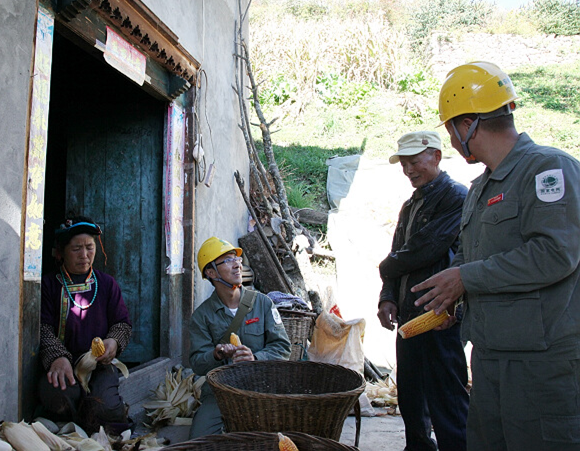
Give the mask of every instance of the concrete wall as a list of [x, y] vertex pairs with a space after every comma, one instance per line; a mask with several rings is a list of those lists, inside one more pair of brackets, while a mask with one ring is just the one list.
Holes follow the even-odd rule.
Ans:
[[[238, 100], [232, 88], [235, 83], [234, 41], [235, 23], [239, 19], [238, 0], [198, 0], [194, 2], [184, 2], [180, 0], [145, 0], [146, 5], [179, 37], [180, 43], [201, 63], [205, 74], [202, 78], [202, 96], [199, 116], [207, 165], [213, 162], [217, 168], [210, 189], [201, 183], [196, 190], [195, 237], [196, 253], [202, 243], [208, 238], [215, 235], [237, 245], [237, 238], [247, 233], [248, 213], [233, 174], [237, 169], [248, 185], [248, 157], [242, 133], [238, 126], [240, 122]], [[209, 282], [202, 280], [200, 272], [196, 269], [195, 288], [195, 307], [207, 298], [213, 289]], [[245, 11], [247, 0], [242, 0], [242, 7]]]
[[2, 107], [2, 117], [0, 121], [0, 163], [2, 167], [0, 182], [0, 328], [3, 337], [0, 343], [0, 407], [0, 420], [16, 420], [18, 415], [19, 361], [19, 327], [21, 311], [20, 301], [21, 285], [21, 217], [23, 182], [28, 113], [29, 86], [36, 15], [36, 0], [1, 0], [0, 5], [0, 28], [2, 35], [0, 46], [0, 100]]

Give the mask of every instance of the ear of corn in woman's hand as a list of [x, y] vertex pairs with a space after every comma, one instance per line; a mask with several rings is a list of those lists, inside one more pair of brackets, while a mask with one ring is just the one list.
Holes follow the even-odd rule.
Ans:
[[409, 338], [431, 330], [436, 327], [442, 325], [449, 316], [447, 310], [438, 315], [436, 315], [433, 309], [400, 326], [398, 332], [404, 339]]
[[242, 344], [240, 339], [238, 335], [232, 332], [230, 336], [230, 343], [235, 346], [241, 346]]
[[93, 370], [96, 369], [97, 365], [96, 357], [91, 350], [83, 354], [77, 363], [74, 369], [74, 373], [76, 377], [87, 394], [91, 392], [88, 386]]
[[299, 451], [297, 447], [292, 440], [288, 437], [280, 433], [278, 433], [279, 441], [279, 451]]
[[105, 353], [105, 349], [103, 341], [100, 337], [95, 337], [92, 341], [91, 347], [91, 351], [94, 356], [98, 358], [99, 357]]

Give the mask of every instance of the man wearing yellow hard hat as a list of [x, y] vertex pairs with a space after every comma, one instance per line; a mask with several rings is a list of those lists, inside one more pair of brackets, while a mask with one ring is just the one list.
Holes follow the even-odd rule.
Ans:
[[448, 74], [440, 93], [439, 106], [440, 118], [450, 135], [452, 145], [469, 161], [479, 161], [486, 165], [484, 173], [473, 182], [464, 204], [461, 224], [460, 247], [450, 267], [413, 287], [414, 291], [431, 289], [415, 303], [440, 313], [463, 294], [465, 302], [462, 339], [473, 343], [471, 362], [473, 378], [467, 427], [468, 451], [513, 450], [580, 450], [580, 162], [560, 150], [534, 143], [526, 133], [518, 134], [514, 125], [515, 91], [509, 76], [492, 63], [475, 62], [457, 67]]
[[[245, 361], [262, 360], [287, 360], [291, 352], [291, 345], [280, 316], [272, 301], [266, 295], [242, 287], [242, 249], [216, 237], [211, 237], [203, 243], [198, 253], [197, 262], [203, 277], [211, 282], [215, 289], [211, 296], [202, 303], [193, 313], [189, 326], [191, 343], [190, 364], [195, 374], [202, 376], [211, 370], [223, 365]], [[223, 428], [221, 414], [215, 398], [208, 384], [204, 383], [201, 390], [201, 405], [195, 414], [189, 436], [195, 438], [205, 435], [221, 433]], [[242, 345], [235, 345], [230, 342], [231, 333], [238, 335]]]

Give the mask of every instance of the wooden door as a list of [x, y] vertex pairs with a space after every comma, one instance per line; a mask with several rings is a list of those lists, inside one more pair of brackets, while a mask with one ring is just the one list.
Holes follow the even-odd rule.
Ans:
[[121, 360], [131, 364], [143, 363], [159, 356], [161, 276], [163, 133], [164, 104], [149, 97], [145, 93], [128, 89], [119, 96], [109, 95], [101, 100], [97, 94], [87, 93], [88, 98], [71, 107], [68, 122], [66, 205], [93, 218], [103, 229], [102, 240], [107, 257], [106, 267], [100, 249], [94, 266], [115, 277], [120, 286], [133, 323], [133, 332], [130, 344], [123, 354]]

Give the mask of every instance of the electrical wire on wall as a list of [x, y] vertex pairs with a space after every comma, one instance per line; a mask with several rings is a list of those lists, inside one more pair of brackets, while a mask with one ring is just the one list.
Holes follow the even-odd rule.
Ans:
[[201, 86], [201, 79], [198, 71], [198, 77], [196, 81], [193, 117], [194, 124], [193, 125], [196, 138], [192, 156], [195, 162], [195, 187], [206, 178], [206, 164], [205, 153], [203, 149], [202, 135], [201, 133], [198, 113], [200, 108]]
[[[215, 171], [215, 153], [213, 143], [212, 131], [207, 116], [207, 91], [208, 81], [207, 74], [203, 68], [205, 52], [205, 0], [202, 0], [202, 56], [199, 71], [198, 69], [196, 80], [194, 115], [194, 129], [196, 136], [196, 141], [193, 151], [193, 157], [196, 163], [195, 179], [195, 186], [197, 187], [198, 183], [202, 181], [209, 188], [211, 185]], [[201, 98], [202, 74], [205, 79], [204, 105], [203, 105], [206, 122], [209, 130], [213, 159], [212, 163], [207, 167], [206, 162], [205, 153], [203, 147], [203, 140], [201, 130], [201, 124], [199, 118], [199, 113], [201, 110]]]
[[[207, 89], [208, 83], [206, 71], [202, 69], [199, 73], [205, 77], [206, 86], [206, 90], [204, 92], [204, 103], [203, 107], [205, 119], [210, 133], [210, 138], [213, 160], [208, 167], [204, 180], [204, 184], [209, 188], [213, 180], [216, 168], [215, 161], [215, 148], [214, 150], [212, 131], [207, 115]], [[201, 78], [200, 80], [200, 86], [201, 84]]]

